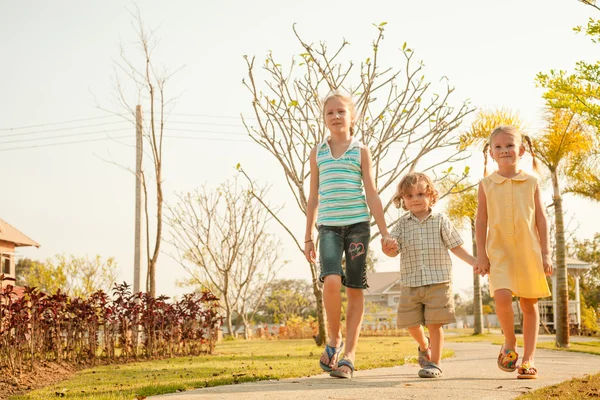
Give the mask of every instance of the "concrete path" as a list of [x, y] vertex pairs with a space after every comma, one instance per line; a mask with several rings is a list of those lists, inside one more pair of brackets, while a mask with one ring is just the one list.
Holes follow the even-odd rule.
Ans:
[[207, 399], [232, 400], [287, 399], [318, 400], [322, 399], [343, 400], [420, 399], [434, 400], [441, 399], [481, 400], [502, 399], [512, 399], [521, 394], [543, 387], [559, 383], [572, 378], [600, 372], [600, 357], [588, 354], [562, 351], [536, 350], [536, 365], [539, 371], [539, 380], [526, 380], [516, 379], [516, 373], [505, 373], [497, 368], [496, 362], [499, 346], [486, 343], [447, 343], [446, 347], [455, 350], [455, 357], [443, 361], [444, 378], [434, 379], [422, 379], [417, 376], [419, 367], [415, 365], [405, 365], [396, 367], [356, 371], [352, 380], [333, 379], [327, 374], [306, 378], [265, 381], [207, 388], [169, 395], [149, 397], [148, 399], [177, 400], [200, 400]]

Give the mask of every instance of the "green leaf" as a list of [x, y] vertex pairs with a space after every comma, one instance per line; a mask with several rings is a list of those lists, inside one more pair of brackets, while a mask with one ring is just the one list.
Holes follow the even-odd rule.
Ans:
[[406, 48], [407, 46], [407, 44], [405, 41], [402, 47], [403, 52]]
[[388, 22], [383, 22], [379, 24], [379, 27], [385, 26], [387, 23]]
[[240, 170], [241, 166], [241, 164], [239, 163], [236, 165], [236, 169], [239, 170]]
[[293, 100], [292, 101], [291, 100], [289, 104], [288, 102], [288, 107], [297, 107], [299, 103], [297, 102], [299, 101]]

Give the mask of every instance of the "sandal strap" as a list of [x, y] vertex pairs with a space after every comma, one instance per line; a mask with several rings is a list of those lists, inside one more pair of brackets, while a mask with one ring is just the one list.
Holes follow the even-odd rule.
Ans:
[[442, 373], [442, 371], [440, 367], [436, 364], [432, 362], [427, 362], [423, 369], [431, 369], [435, 368], [436, 369], [441, 373]]
[[344, 344], [343, 341], [340, 345], [340, 347], [334, 347], [327, 345], [326, 344], [325, 351], [329, 358], [329, 361], [330, 363], [333, 357], [333, 356], [340, 353]]
[[338, 363], [338, 369], [342, 366], [346, 366], [350, 368], [353, 373], [355, 369], [353, 362], [351, 360], [347, 358], [342, 358]]
[[[536, 367], [532, 365], [528, 362], [524, 362], [519, 368], [519, 373], [524, 374], [529, 374], [533, 375], [537, 373], [538, 372]], [[533, 373], [528, 373], [531, 371]]]

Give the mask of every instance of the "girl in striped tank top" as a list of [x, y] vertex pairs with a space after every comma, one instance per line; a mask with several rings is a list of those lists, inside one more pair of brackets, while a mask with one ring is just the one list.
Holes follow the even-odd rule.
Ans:
[[[316, 263], [316, 252], [313, 239], [313, 228], [316, 222], [319, 233], [320, 280], [323, 284], [323, 298], [328, 324], [328, 340], [325, 351], [320, 359], [320, 367], [334, 377], [351, 378], [354, 371], [355, 352], [361, 327], [364, 309], [363, 290], [368, 288], [366, 277], [366, 263], [370, 232], [370, 220], [372, 214], [382, 236], [382, 242], [387, 243], [392, 240], [387, 229], [382, 204], [377, 192], [372, 172], [372, 161], [369, 149], [354, 137], [353, 127], [356, 116], [354, 103], [350, 97], [335, 93], [325, 99], [323, 112], [325, 125], [331, 133], [310, 152], [310, 192], [307, 205], [307, 216], [305, 240], [305, 256], [310, 263]], [[343, 345], [341, 327], [341, 285], [346, 287], [348, 303], [346, 321], [346, 341], [343, 358], [339, 358]], [[342, 256], [345, 256], [345, 269], [342, 268]]]

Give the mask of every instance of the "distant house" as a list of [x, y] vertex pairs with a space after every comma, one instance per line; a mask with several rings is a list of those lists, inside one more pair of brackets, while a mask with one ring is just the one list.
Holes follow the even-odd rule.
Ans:
[[369, 288], [364, 291], [365, 303], [364, 324], [366, 328], [379, 329], [383, 327], [390, 328], [395, 328], [396, 320], [396, 315], [400, 294], [400, 271], [394, 272], [371, 272], [367, 273], [367, 277]]
[[[41, 247], [38, 243], [31, 239], [4, 220], [0, 219], [0, 274], [4, 274], [4, 278], [2, 281], [2, 289], [7, 285], [11, 285], [15, 286], [16, 276], [15, 269], [16, 265], [15, 256], [15, 248], [29, 246]], [[20, 288], [15, 287], [15, 291], [18, 295], [21, 291]]]
[[[592, 265], [586, 262], [572, 258], [566, 256], [566, 260], [567, 273], [574, 277], [575, 283], [574, 287], [575, 291], [575, 299], [569, 299], [568, 304], [568, 309], [569, 329], [572, 334], [579, 334], [581, 329], [581, 310], [580, 287], [580, 278], [582, 274], [591, 269]], [[552, 286], [552, 297], [547, 300], [540, 300], [538, 303], [540, 315], [540, 324], [544, 326], [549, 331], [553, 333], [556, 332], [556, 317], [554, 312], [557, 308], [557, 269], [554, 268], [551, 276]], [[513, 307], [517, 313], [515, 315], [515, 325], [520, 325], [520, 308], [515, 304]]]

